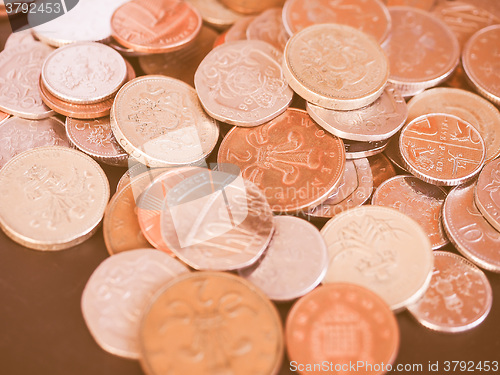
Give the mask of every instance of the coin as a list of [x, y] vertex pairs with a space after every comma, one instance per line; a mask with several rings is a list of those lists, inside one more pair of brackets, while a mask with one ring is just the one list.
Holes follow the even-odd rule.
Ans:
[[202, 19], [199, 11], [188, 2], [177, 0], [167, 0], [147, 1], [133, 0], [123, 4], [114, 13], [111, 19], [112, 37], [124, 46], [140, 52], [153, 53], [162, 53], [174, 51], [182, 48], [194, 40], [200, 31], [202, 23]]
[[[274, 223], [271, 210], [262, 192], [251, 182], [238, 178], [234, 182], [213, 191], [218, 182], [218, 176], [211, 171], [199, 169], [198, 173], [179, 180], [178, 175], [174, 173], [169, 176], [165, 175], [163, 186], [166, 193], [161, 214], [161, 231], [164, 241], [177, 257], [195, 269], [225, 271], [243, 268], [254, 264], [261, 256], [268, 245], [274, 231]], [[206, 193], [212, 191], [211, 195]]]
[[[322, 286], [300, 299], [292, 308], [286, 320], [286, 343], [288, 355], [293, 364], [301, 364], [303, 369], [298, 373], [316, 375], [328, 373], [333, 374], [355, 374], [359, 371], [349, 369], [354, 363], [363, 375], [381, 375], [386, 373], [386, 369], [395, 361], [399, 347], [399, 329], [395, 316], [384, 301], [372, 291], [353, 284], [336, 283]], [[325, 364], [329, 371], [322, 367], [320, 371], [312, 364]]]
[[113, 113], [111, 117], [111, 125], [113, 132], [121, 147], [139, 162], [154, 167], [162, 167], [196, 163], [208, 156], [215, 146], [218, 139], [219, 131], [216, 122], [205, 114], [199, 103], [195, 90], [184, 82], [169, 77], [149, 75], [137, 78], [124, 85], [117, 94], [113, 106]]
[[282, 15], [282, 8], [272, 8], [266, 10], [256, 17], [248, 26], [246, 31], [247, 39], [252, 40], [261, 40], [269, 43], [282, 52], [289, 37], [283, 24]]
[[397, 174], [395, 169], [390, 160], [382, 153], [381, 153], [368, 158], [370, 165], [372, 173], [373, 181], [373, 187], [374, 189], [381, 185], [385, 181], [393, 177]]
[[288, 0], [283, 9], [283, 18], [285, 27], [290, 36], [313, 24], [333, 23], [347, 25], [355, 28], [367, 34], [373, 36], [380, 43], [384, 43], [389, 36], [391, 28], [391, 17], [385, 5], [378, 0], [341, 0], [333, 2], [326, 0]]
[[409, 173], [402, 159], [399, 146], [400, 132], [390, 139], [384, 151], [384, 153], [397, 168], [401, 171]]
[[387, 147], [389, 140], [380, 141], [372, 142], [366, 142], [354, 141], [343, 139], [346, 153], [346, 157], [348, 160], [364, 158], [376, 155], [383, 152]]
[[128, 166], [128, 154], [120, 147], [111, 130], [110, 118], [106, 117], [90, 120], [81, 120], [68, 117], [66, 119], [66, 133], [72, 145], [76, 148], [97, 160], [106, 164], [117, 166]]
[[500, 105], [500, 76], [498, 73], [498, 55], [497, 50], [500, 40], [500, 25], [494, 25], [483, 29], [474, 34], [469, 40], [465, 46], [462, 55], [462, 63], [467, 76], [478, 93], [497, 105]]
[[440, 113], [419, 116], [406, 125], [401, 132], [399, 145], [404, 164], [412, 174], [429, 183], [437, 185], [452, 186], [466, 182], [474, 178], [480, 171], [484, 163], [486, 152], [484, 142], [479, 133], [472, 125], [456, 116]]
[[32, 30], [28, 29], [29, 30], [17, 31], [10, 34], [5, 42], [4, 49], [16, 48], [20, 45], [30, 44], [31, 45], [36, 45], [40, 43], [33, 37]]
[[152, 54], [139, 57], [139, 63], [143, 71], [147, 74], [160, 74], [179, 79], [194, 87], [194, 77], [196, 70], [201, 62], [212, 49], [214, 43], [218, 35], [215, 31], [203, 25], [201, 31], [192, 44], [180, 50], [163, 54]]
[[217, 0], [186, 0], [192, 5], [199, 11], [204, 22], [209, 25], [217, 29], [224, 29], [232, 25], [244, 16], [238, 13], [233, 11], [227, 7]]
[[[152, 183], [155, 178], [161, 174], [169, 170], [168, 168], [150, 168], [140, 163], [137, 163], [129, 167], [129, 168], [123, 175], [120, 179], [117, 185], [116, 191], [120, 191], [124, 187], [137, 178], [143, 175], [149, 176], [149, 184]], [[137, 194], [135, 196], [137, 197], [141, 194]]]
[[278, 216], [274, 218], [276, 229], [268, 248], [260, 260], [253, 266], [238, 271], [239, 275], [246, 279], [261, 289], [270, 299], [278, 301], [289, 301], [305, 295], [315, 288], [322, 280], [326, 272], [328, 260], [328, 255], [326, 245], [320, 233], [317, 228], [305, 220], [290, 216]]
[[77, 245], [92, 236], [101, 220], [109, 198], [109, 185], [106, 175], [97, 162], [81, 152], [60, 146], [51, 146], [28, 150], [11, 159], [0, 171], [0, 223], [4, 231], [10, 238], [26, 247], [38, 250], [61, 250]]
[[210, 116], [222, 122], [245, 127], [257, 126], [271, 120], [285, 111], [291, 102], [293, 95], [293, 91], [288, 85], [281, 67], [282, 53], [268, 43], [258, 40], [247, 40], [223, 44], [216, 48], [205, 57], [196, 71], [194, 80], [197, 93], [204, 108]]
[[246, 31], [249, 25], [255, 18], [255, 16], [246, 16], [239, 19], [227, 30], [225, 38], [225, 42], [229, 42], [241, 40], [245, 40], [247, 39], [246, 35]]
[[388, 86], [380, 97], [373, 103], [365, 107], [356, 110], [346, 111], [331, 110], [320, 107], [307, 102], [307, 111], [312, 118], [327, 131], [341, 138], [356, 141], [381, 141], [389, 138], [401, 129], [405, 122], [407, 117], [408, 111], [406, 103], [404, 99], [392, 86]]
[[418, 178], [411, 176], [396, 176], [382, 183], [374, 193], [372, 200], [372, 205], [390, 207], [399, 211], [414, 219], [424, 230], [427, 234], [434, 250], [445, 246], [448, 242], [442, 226], [441, 217], [441, 212], [447, 193], [440, 187], [426, 183]]
[[459, 45], [456, 37], [450, 29], [440, 20], [427, 12], [415, 8], [405, 7], [389, 7], [392, 20], [392, 36], [384, 48], [389, 58], [391, 69], [389, 80], [399, 89], [404, 96], [412, 96], [426, 88], [435, 86], [447, 79], [458, 65], [460, 52]]
[[497, 132], [500, 127], [500, 113], [498, 109], [486, 100], [475, 94], [461, 89], [445, 88], [434, 88], [419, 94], [412, 98], [408, 103], [408, 111], [409, 109], [408, 122], [422, 115], [433, 113], [446, 113], [454, 115], [466, 121], [472, 125], [477, 129], [484, 141], [486, 149], [486, 161], [492, 160], [500, 155], [500, 134]]
[[406, 6], [418, 8], [424, 10], [429, 11], [435, 6], [436, 0], [384, 0], [384, 2], [387, 6], [391, 7], [396, 6]]
[[487, 164], [480, 173], [475, 190], [475, 202], [477, 207], [484, 217], [496, 230], [500, 232], [500, 158]]
[[443, 82], [443, 86], [444, 85], [448, 87], [463, 89], [469, 91], [473, 91], [473, 89], [463, 69], [462, 63], [459, 63], [457, 67], [450, 77]]
[[0, 112], [0, 124], [4, 123], [8, 118], [9, 120], [10, 115], [1, 111]]
[[113, 39], [106, 43], [108, 46], [112, 48], [123, 56], [129, 58], [131, 58], [145, 56], [149, 55], [148, 53], [144, 52], [139, 52], [134, 50], [130, 48], [125, 47], [120, 44]]
[[148, 249], [139, 249], [115, 255], [104, 260], [95, 270], [90, 277], [83, 292], [81, 302], [82, 313], [86, 324], [91, 334], [100, 347], [113, 354], [127, 358], [136, 359], [140, 358], [139, 341], [139, 328], [143, 310], [148, 304], [152, 296], [167, 283], [181, 275], [189, 272], [188, 268], [178, 261], [156, 250]]
[[433, 266], [433, 260], [431, 244], [427, 235], [417, 222], [406, 215], [391, 208], [376, 206], [362, 206], [342, 213], [331, 219], [323, 228], [321, 232], [327, 244], [329, 253], [329, 266], [324, 283], [347, 282], [363, 286], [375, 292], [387, 302], [393, 310], [399, 310], [416, 301], [423, 295], [429, 284]]
[[340, 184], [328, 198], [328, 199], [319, 205], [310, 209], [307, 213], [308, 216], [315, 217], [323, 217], [330, 218], [342, 212], [362, 205], [367, 202], [371, 195], [373, 190], [373, 179], [372, 170], [367, 158], [353, 160], [347, 160], [345, 166], [345, 170]]
[[492, 306], [492, 290], [486, 275], [474, 265], [467, 260], [450, 252], [438, 251], [433, 253], [435, 258], [433, 274], [429, 288], [421, 299], [416, 303], [407, 307], [411, 314], [424, 326], [433, 330], [444, 332], [462, 332], [478, 326], [488, 315]]
[[293, 35], [287, 43], [284, 54], [283, 69], [288, 83], [296, 93], [309, 102], [325, 108], [339, 110], [349, 110], [358, 109], [374, 102], [383, 93], [389, 74], [389, 66], [387, 58], [379, 45], [371, 38], [362, 32], [348, 26], [333, 24], [322, 24], [309, 27]]
[[57, 98], [73, 104], [94, 104], [105, 100], [113, 96], [123, 84], [127, 78], [127, 66], [122, 56], [111, 48], [100, 43], [82, 42], [59, 48], [47, 57], [43, 65], [41, 76], [42, 81], [47, 91]]
[[6, 49], [0, 53], [0, 88], [0, 110], [12, 115], [29, 119], [43, 119], [53, 116], [55, 113], [43, 103], [38, 88], [38, 78], [40, 74], [44, 60], [53, 50], [53, 49], [41, 43], [22, 45]]
[[344, 171], [345, 161], [345, 154], [343, 142], [338, 138], [326, 132], [316, 125], [305, 111], [290, 108], [275, 119], [261, 126], [254, 128], [233, 128], [225, 137], [220, 146], [218, 154], [218, 162], [234, 164], [240, 168], [243, 178], [250, 180], [263, 190], [266, 198], [274, 212], [285, 213], [297, 212], [317, 205], [326, 199], [338, 185]]
[[69, 147], [70, 145], [66, 136], [64, 125], [61, 121], [55, 118], [51, 118], [40, 120], [29, 120], [13, 117], [0, 126], [0, 168], [2, 168], [7, 162], [20, 153], [34, 148], [46, 146], [62, 146]]
[[443, 223], [447, 236], [461, 254], [482, 268], [495, 272], [500, 272], [500, 253], [497, 251], [500, 246], [500, 233], [493, 228], [478, 210], [474, 202], [474, 191], [475, 183], [469, 183], [467, 184], [458, 186], [449, 193], [443, 208]]
[[283, 6], [286, 0], [224, 0], [220, 0], [222, 4], [223, 4], [239, 13], [246, 14], [251, 14], [260, 13], [270, 8]]

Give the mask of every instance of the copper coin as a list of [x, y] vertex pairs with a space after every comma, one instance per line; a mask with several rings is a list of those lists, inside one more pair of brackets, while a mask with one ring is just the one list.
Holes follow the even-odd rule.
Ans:
[[436, 86], [450, 76], [459, 62], [460, 51], [457, 38], [444, 22], [424, 11], [415, 8], [405, 7], [391, 7], [390, 12], [392, 19], [392, 35], [385, 48], [390, 62], [391, 70], [389, 79], [401, 92], [405, 96], [412, 96], [426, 88]]
[[239, 275], [251, 282], [265, 292], [268, 297], [277, 301], [289, 301], [305, 295], [316, 287], [322, 280], [326, 272], [328, 263], [328, 254], [325, 242], [317, 228], [305, 220], [291, 216], [278, 216], [274, 218], [276, 229], [272, 239], [265, 253], [255, 265], [238, 271]]
[[[274, 223], [271, 210], [262, 192], [252, 183], [243, 179], [239, 176], [229, 176], [223, 172], [198, 169], [198, 173], [179, 180], [177, 172], [165, 177], [163, 190], [165, 195], [161, 217], [161, 230], [164, 241], [179, 258], [195, 269], [225, 271], [243, 268], [254, 264], [261, 256], [268, 245], [274, 231]], [[220, 183], [225, 177], [230, 177], [230, 183]]]
[[325, 108], [339, 110], [347, 110], [358, 109], [374, 102], [383, 93], [389, 74], [389, 66], [387, 58], [384, 52], [375, 40], [362, 32], [349, 26], [333, 24], [320, 24], [311, 26], [293, 35], [286, 45], [283, 66], [285, 76], [289, 84], [296, 93], [309, 102]]
[[341, 138], [356, 141], [381, 141], [389, 138], [401, 129], [405, 122], [407, 117], [408, 111], [406, 103], [404, 99], [392, 86], [388, 86], [380, 97], [373, 103], [365, 107], [356, 110], [348, 111], [336, 111], [323, 108], [307, 102], [307, 111], [313, 119], [327, 131]]
[[484, 321], [491, 309], [493, 300], [491, 286], [485, 274], [468, 260], [449, 252], [437, 251], [434, 254], [434, 270], [428, 290], [418, 302], [408, 307], [409, 312], [423, 325], [433, 330], [444, 332], [461, 332], [472, 329]]
[[251, 14], [260, 13], [270, 8], [283, 6], [286, 0], [220, 0], [222, 4], [224, 4], [231, 9], [243, 14]]
[[467, 184], [458, 186], [449, 193], [443, 208], [443, 224], [448, 237], [460, 253], [473, 262], [483, 268], [495, 272], [500, 272], [500, 254], [498, 250], [500, 246], [500, 233], [492, 227], [478, 210], [474, 202], [474, 183]]
[[373, 187], [374, 189], [381, 185], [385, 181], [393, 177], [397, 174], [392, 163], [387, 156], [381, 153], [368, 158], [372, 172], [373, 182]]
[[466, 182], [474, 178], [480, 171], [484, 164], [486, 152], [484, 142], [478, 131], [472, 125], [456, 116], [440, 113], [436, 114], [424, 115], [411, 121], [402, 131], [400, 137], [400, 152], [406, 167], [412, 174], [429, 183], [437, 185], [452, 186]]
[[435, 6], [436, 2], [436, 0], [383, 0], [386, 5], [391, 7], [396, 6], [405, 6], [418, 8], [424, 10], [429, 11]]
[[483, 29], [474, 34], [469, 40], [464, 48], [462, 56], [463, 67], [468, 77], [477, 91], [483, 96], [494, 103], [500, 106], [500, 71], [498, 65], [498, 46], [500, 43], [500, 25], [494, 25]]
[[68, 117], [66, 119], [66, 131], [68, 138], [74, 147], [92, 157], [98, 161], [115, 166], [128, 166], [128, 155], [119, 145], [112, 132], [109, 117], [105, 117], [91, 120], [81, 120]]
[[469, 91], [474, 91], [474, 90], [469, 81], [463, 68], [462, 63], [459, 63], [457, 67], [453, 73], [447, 80], [443, 82], [443, 86], [444, 85], [448, 87], [463, 89]]
[[1, 111], [0, 112], [0, 124], [4, 123], [10, 116], [10, 115]]
[[500, 19], [494, 15], [478, 6], [460, 1], [447, 1], [441, 3], [433, 9], [432, 13], [445, 22], [456, 35], [461, 47], [463, 47], [468, 40], [474, 33], [487, 26], [500, 23]]
[[140, 52], [153, 53], [161, 53], [174, 51], [182, 48], [192, 42], [201, 30], [202, 20], [201, 16], [197, 9], [187, 2], [178, 0], [165, 0], [147, 1], [133, 0], [124, 4], [115, 11], [111, 19], [112, 37], [124, 46]]
[[267, 200], [275, 213], [295, 212], [315, 206], [325, 200], [338, 185], [344, 171], [345, 161], [345, 152], [343, 142], [338, 138], [326, 132], [312, 121], [307, 112], [296, 109], [288, 109], [282, 115], [260, 127], [252, 128], [233, 128], [226, 136], [222, 142], [218, 153], [218, 163], [233, 163], [241, 169], [243, 178], [250, 180], [263, 190]]
[[0, 126], [0, 169], [12, 158], [22, 152], [39, 147], [48, 146], [62, 146], [69, 147], [70, 145], [65, 133], [64, 124], [59, 120], [55, 118], [51, 118], [40, 120], [29, 120], [13, 117]]
[[261, 40], [269, 43], [282, 52], [289, 38], [284, 26], [282, 18], [282, 8], [271, 8], [263, 12], [252, 21], [248, 26], [246, 31], [247, 39], [252, 40]]
[[221, 45], [226, 42], [225, 38], [227, 34], [227, 31], [218, 36], [214, 42], [213, 47], [214, 48], [215, 48]]
[[139, 328], [142, 316], [142, 312], [156, 292], [166, 284], [182, 274], [189, 273], [188, 268], [178, 261], [167, 255], [152, 249], [136, 249], [136, 250], [106, 258], [95, 270], [90, 277], [82, 293], [81, 304], [82, 315], [95, 341], [105, 350], [111, 353], [125, 358], [138, 359], [140, 355], [139, 346]]
[[204, 22], [210, 26], [220, 30], [221, 29], [223, 30], [229, 27], [243, 17], [240, 13], [235, 12], [227, 7], [218, 0], [186, 0], [192, 5], [199, 11]]
[[211, 50], [218, 35], [215, 31], [208, 27], [202, 26], [200, 33], [190, 45], [180, 50], [163, 54], [152, 54], [139, 57], [139, 63], [143, 71], [147, 74], [159, 74], [164, 75], [184, 81], [194, 87], [194, 75], [200, 63]]
[[374, 37], [379, 43], [383, 43], [388, 38], [391, 28], [391, 17], [385, 5], [380, 0], [338, 0], [333, 2], [326, 0], [288, 0], [283, 9], [283, 17], [285, 26], [289, 34], [292, 35], [301, 30], [313, 24], [332, 23], [347, 25], [360, 30]]
[[401, 171], [409, 173], [402, 159], [400, 151], [399, 145], [400, 133], [394, 136], [390, 139], [384, 152], [384, 153], [397, 168]]
[[111, 124], [113, 132], [121, 147], [127, 151], [136, 160], [151, 167], [164, 167], [187, 164], [191, 164], [199, 162], [209, 155], [217, 143], [219, 132], [216, 122], [204, 112], [198, 100], [195, 90], [187, 84], [174, 78], [158, 75], [150, 75], [137, 78], [124, 85], [115, 98], [111, 115]]
[[255, 16], [247, 16], [238, 20], [227, 30], [225, 38], [225, 42], [229, 42], [241, 40], [247, 40], [246, 33], [247, 29], [249, 25], [255, 18]]
[[264, 374], [275, 375], [280, 367], [284, 348], [283, 331], [280, 318], [276, 308], [258, 288], [242, 278], [227, 273], [197, 272], [182, 276], [173, 281], [157, 294], [145, 310], [140, 329], [141, 365], [147, 375], [159, 375], [167, 373], [174, 375], [188, 374], [207, 375], [217, 373], [221, 374], [246, 375]]
[[34, 37], [31, 30], [27, 29], [22, 31], [17, 31], [10, 34], [5, 42], [4, 49], [16, 48], [18, 46], [27, 44], [36, 46], [39, 42]]
[[21, 45], [4, 50], [0, 54], [0, 110], [12, 115], [29, 119], [41, 119], [51, 117], [56, 113], [46, 106], [42, 100], [38, 87], [38, 80], [44, 60], [53, 50], [53, 49], [41, 43]]
[[386, 181], [379, 186], [372, 197], [372, 205], [391, 207], [401, 212], [414, 219], [422, 227], [429, 237], [433, 249], [437, 249], [444, 246], [449, 242], [445, 235], [441, 220], [441, 212], [447, 193], [441, 188], [437, 186], [429, 184], [413, 176], [396, 176]]
[[129, 58], [139, 57], [144, 56], [148, 56], [149, 54], [145, 52], [139, 52], [134, 50], [130, 48], [125, 47], [120, 44], [113, 39], [106, 43], [108, 46], [112, 48], [123, 56]]
[[494, 228], [500, 232], [500, 158], [487, 164], [480, 173], [475, 190], [475, 202], [477, 207], [486, 219]]
[[195, 86], [201, 103], [210, 116], [222, 122], [245, 127], [257, 126], [271, 120], [286, 110], [291, 102], [293, 95], [293, 91], [288, 85], [281, 67], [283, 57], [282, 53], [268, 43], [258, 40], [247, 40], [223, 44], [208, 54], [199, 66], [195, 74]]
[[346, 153], [346, 157], [348, 160], [364, 158], [376, 155], [383, 152], [387, 147], [389, 140], [380, 141], [374, 142], [364, 142], [347, 140], [343, 139]]
[[[120, 179], [117, 185], [116, 191], [119, 191], [131, 182], [137, 178], [143, 175], [149, 175], [149, 184], [152, 183], [155, 178], [161, 174], [169, 170], [168, 168], [150, 168], [140, 163], [137, 163], [130, 166]], [[137, 194], [136, 197], [137, 197], [141, 194]]]
[[328, 198], [328, 199], [319, 205], [310, 209], [307, 213], [308, 216], [315, 217], [322, 217], [329, 218], [334, 216], [349, 209], [363, 205], [371, 197], [373, 190], [373, 177], [369, 162], [366, 158], [352, 160], [347, 160], [345, 166], [345, 170], [340, 184]]
[[[301, 299], [292, 307], [286, 321], [286, 343], [288, 355], [299, 374], [321, 375], [326, 373], [348, 375], [358, 374], [371, 375], [381, 375], [387, 373], [396, 358], [399, 347], [399, 329], [395, 316], [385, 302], [373, 292], [357, 285], [340, 283], [321, 286]], [[318, 371], [318, 364], [326, 364], [329, 371], [322, 367]], [[351, 368], [356, 363], [356, 369]]]
[[459, 89], [445, 88], [434, 88], [417, 95], [410, 100], [408, 104], [409, 115], [408, 116], [408, 122], [422, 115], [433, 113], [448, 113], [457, 116], [473, 125], [479, 132], [485, 143], [486, 151], [486, 161], [492, 160], [500, 155], [500, 133], [497, 132], [500, 127], [500, 112], [496, 107], [486, 100], [476, 94]]

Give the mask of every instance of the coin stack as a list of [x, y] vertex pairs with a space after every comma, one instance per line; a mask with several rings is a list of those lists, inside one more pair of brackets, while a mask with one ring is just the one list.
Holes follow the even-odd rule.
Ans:
[[[80, 298], [83, 317], [97, 344], [111, 354], [140, 361], [145, 374], [279, 374], [289, 368], [301, 374], [338, 373], [384, 374], [390, 372], [399, 352], [400, 336], [397, 315], [407, 310], [422, 326], [440, 332], [456, 333], [473, 329], [486, 319], [492, 307], [492, 290], [488, 278], [500, 271], [500, 100], [497, 47], [500, 37], [500, 7], [460, 1], [364, 0], [315, 1], [159, 0], [110, 0], [105, 4], [88, 0], [58, 19], [11, 36], [0, 56], [0, 225], [10, 239], [35, 250], [61, 250], [76, 246], [96, 233], [102, 220], [103, 246], [110, 255], [94, 270]], [[123, 174], [111, 199], [108, 178], [98, 162], [112, 165], [107, 176]], [[370, 366], [351, 371], [351, 364]], [[295, 302], [288, 312], [282, 302]]]

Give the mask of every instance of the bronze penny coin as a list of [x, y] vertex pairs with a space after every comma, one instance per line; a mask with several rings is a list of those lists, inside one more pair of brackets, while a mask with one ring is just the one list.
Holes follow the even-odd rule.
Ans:
[[461, 254], [482, 268], [495, 272], [500, 272], [500, 253], [497, 251], [500, 247], [500, 232], [490, 225], [478, 209], [474, 201], [474, 193], [475, 183], [469, 183], [455, 187], [448, 195], [445, 202], [442, 215], [443, 223], [447, 236]]
[[[169, 170], [168, 168], [150, 168], [140, 163], [137, 163], [129, 167], [129, 168], [123, 175], [120, 179], [117, 185], [116, 190], [117, 191], [121, 190], [124, 187], [137, 178], [142, 177], [142, 175], [149, 175], [149, 184], [152, 183], [155, 178], [161, 174]], [[140, 191], [140, 193], [135, 195], [137, 199], [143, 191]]]
[[387, 147], [389, 140], [378, 141], [374, 142], [365, 142], [348, 140], [344, 139], [344, 143], [346, 152], [346, 157], [348, 160], [364, 158], [376, 155], [383, 152]]
[[494, 25], [485, 28], [475, 33], [469, 40], [464, 48], [462, 55], [462, 63], [467, 76], [476, 90], [483, 96], [497, 105], [500, 105], [500, 71], [498, 68], [498, 46], [500, 43], [500, 25]]
[[395, 209], [414, 219], [422, 227], [429, 237], [433, 249], [437, 249], [446, 245], [448, 241], [443, 229], [441, 219], [441, 212], [447, 193], [441, 188], [437, 186], [429, 184], [413, 176], [396, 176], [386, 181], [380, 185], [374, 193], [371, 201], [372, 205], [390, 207]]
[[388, 157], [383, 153], [378, 154], [368, 158], [372, 172], [373, 180], [373, 187], [374, 189], [381, 185], [385, 181], [393, 177], [397, 174], [395, 169], [392, 163]]
[[427, 12], [412, 7], [389, 7], [392, 20], [392, 32], [391, 37], [384, 48], [389, 58], [391, 70], [389, 79], [401, 92], [405, 96], [412, 96], [426, 88], [435, 86], [447, 79], [456, 67], [459, 61], [460, 51], [457, 38], [444, 22]]
[[112, 36], [121, 44], [136, 51], [150, 53], [161, 53], [174, 51], [182, 48], [193, 41], [201, 30], [202, 20], [201, 16], [197, 9], [187, 2], [178, 0], [168, 0], [146, 1], [133, 0], [125, 3], [115, 11], [111, 19]]
[[260, 13], [270, 8], [283, 6], [286, 0], [220, 0], [221, 3], [225, 5], [229, 8], [243, 14], [251, 14]]
[[484, 167], [479, 176], [475, 190], [475, 202], [477, 207], [486, 219], [494, 228], [500, 232], [500, 158], [489, 163]]
[[456, 116], [438, 113], [421, 116], [413, 120], [402, 130], [399, 142], [402, 159], [406, 167], [412, 174], [429, 183], [437, 185], [452, 186], [466, 182], [474, 178], [480, 171], [484, 163], [486, 152], [484, 142], [478, 131], [472, 125]]
[[314, 24], [333, 23], [347, 25], [355, 28], [375, 38], [378, 43], [383, 43], [388, 38], [391, 28], [391, 17], [385, 5], [380, 0], [339, 0], [334, 2], [326, 0], [288, 0], [283, 9], [283, 17], [285, 26], [290, 36], [301, 30]]
[[434, 269], [429, 287], [423, 297], [413, 305], [407, 306], [410, 313], [424, 326], [433, 330], [444, 332], [461, 332], [472, 329], [484, 321], [491, 309], [493, 299], [491, 286], [485, 274], [468, 260], [449, 252], [437, 251], [434, 254]]
[[267, 200], [274, 212], [295, 212], [315, 206], [327, 199], [339, 183], [344, 171], [345, 161], [345, 152], [343, 142], [338, 138], [326, 132], [313, 121], [305, 111], [294, 109], [289, 109], [275, 119], [261, 126], [254, 128], [233, 128], [222, 141], [218, 154], [218, 162], [234, 164], [240, 168], [243, 178], [250, 180], [263, 190]]
[[[386, 373], [396, 358], [399, 347], [399, 329], [395, 316], [385, 301], [373, 292], [358, 285], [343, 283], [335, 283], [321, 286], [299, 300], [292, 308], [287, 318], [285, 335], [288, 355], [298, 373], [303, 375], [310, 374], [318, 375], [326, 373], [352, 375], [360, 373], [367, 375], [381, 375]], [[328, 371], [323, 368], [314, 368], [313, 364], [327, 363]], [[351, 364], [361, 364], [357, 371], [352, 369]]]
[[222, 374], [247, 375], [264, 374], [275, 375], [280, 367], [284, 348], [283, 331], [280, 318], [276, 308], [260, 290], [244, 279], [227, 273], [197, 272], [180, 276], [172, 281], [156, 294], [145, 310], [140, 327], [139, 337], [142, 367], [147, 375], [159, 375], [168, 373], [174, 375], [195, 374], [199, 375]]
[[404, 6], [413, 7], [428, 11], [432, 10], [432, 9], [435, 5], [437, 1], [438, 0], [383, 0], [386, 5], [390, 7], [397, 6]]

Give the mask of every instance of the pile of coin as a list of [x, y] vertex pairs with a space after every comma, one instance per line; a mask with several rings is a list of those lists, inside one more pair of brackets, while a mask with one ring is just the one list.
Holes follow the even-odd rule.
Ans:
[[[500, 37], [500, 9], [456, 1], [366, 0], [303, 0], [249, 1], [113, 0], [104, 5], [88, 0], [58, 19], [11, 36], [0, 58], [0, 223], [6, 235], [24, 246], [39, 250], [61, 250], [77, 245], [95, 233], [101, 221], [105, 244], [110, 256], [92, 273], [82, 297], [82, 313], [93, 337], [106, 352], [139, 360], [146, 374], [278, 373], [286, 350], [289, 360], [301, 364], [369, 362], [376, 369], [365, 374], [386, 374], [397, 357], [400, 338], [395, 314], [407, 309], [424, 327], [443, 332], [459, 332], [474, 328], [486, 318], [492, 306], [492, 291], [483, 269], [500, 273], [500, 110], [500, 83], [497, 48]], [[106, 175], [97, 162], [127, 168], [108, 204], [110, 189]], [[274, 302], [295, 301], [283, 327]], [[75, 27], [76, 16], [89, 21], [84, 27]], [[139, 66], [145, 74], [134, 77]]]

